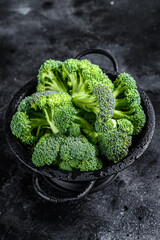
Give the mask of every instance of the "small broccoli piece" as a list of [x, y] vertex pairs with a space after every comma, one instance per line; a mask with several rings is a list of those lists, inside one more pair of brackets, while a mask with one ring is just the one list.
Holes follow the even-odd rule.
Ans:
[[[28, 144], [32, 144], [35, 143], [38, 139], [39, 138], [35, 136], [39, 134], [34, 134], [33, 132], [35, 128], [34, 122], [30, 121], [28, 115], [26, 113], [22, 112], [16, 112], [13, 117], [11, 121], [11, 125], [10, 125], [13, 136], [14, 135], [18, 138], [24, 143]], [[36, 130], [38, 127], [38, 123], [36, 126]], [[38, 130], [37, 131], [38, 133]]]
[[114, 85], [115, 88], [113, 92], [114, 97], [117, 98], [121, 93], [122, 95], [124, 91], [130, 89], [136, 89], [136, 83], [134, 79], [127, 73], [123, 73], [117, 76], [119, 77], [115, 80]]
[[[102, 156], [107, 158], [107, 159], [112, 161], [117, 162], [121, 160], [128, 155], [129, 150], [128, 149], [131, 145], [132, 141], [132, 137], [124, 131], [118, 128], [115, 120], [111, 120], [109, 120], [105, 125], [104, 132], [98, 133], [98, 145], [100, 153]], [[114, 122], [112, 123], [111, 121], [112, 121]]]
[[24, 112], [28, 114], [30, 110], [30, 96], [26, 97], [22, 100], [18, 106], [18, 111], [20, 112]]
[[127, 134], [132, 135], [134, 130], [133, 124], [131, 123], [132, 122], [126, 119], [120, 119], [118, 120], [117, 121], [117, 129], [127, 133]]
[[122, 98], [115, 99], [115, 109], [122, 109], [126, 110], [130, 108], [130, 104], [134, 103], [132, 102], [136, 103], [135, 102], [139, 104], [140, 104], [141, 101], [139, 93], [136, 89], [127, 89], [129, 90], [125, 90], [123, 94], [124, 94], [124, 97]]
[[49, 134], [45, 134], [38, 142], [35, 147], [32, 156], [32, 161], [34, 165], [38, 167], [46, 165], [58, 165], [60, 161], [59, 154], [61, 145], [62, 145], [65, 139], [65, 137], [58, 134], [59, 135]]
[[116, 162], [120, 161], [121, 160], [128, 155], [129, 150], [128, 149], [132, 142], [132, 137], [126, 133], [115, 129], [116, 130], [111, 130], [107, 132], [109, 133], [100, 133], [98, 136], [98, 141], [100, 153], [109, 160]]
[[68, 130], [70, 136], [79, 136], [81, 133], [80, 125], [73, 122], [72, 121], [70, 128]]
[[80, 108], [84, 109], [86, 111], [95, 113], [97, 117], [101, 122], [105, 122], [110, 118], [112, 118], [114, 111], [115, 103], [115, 99], [113, 95], [106, 85], [94, 84], [96, 85], [91, 86], [91, 81], [90, 83], [90, 87], [84, 91], [73, 95], [73, 103]]
[[101, 165], [96, 155], [97, 155], [97, 149], [90, 143], [88, 141], [85, 137], [81, 135], [82, 136], [76, 137], [70, 136], [66, 138], [64, 143], [61, 147], [60, 152], [60, 157], [61, 161], [59, 165], [60, 169], [65, 170], [71, 171], [75, 170], [86, 171], [91, 171], [96, 170], [101, 167]]
[[109, 119], [106, 123], [102, 123], [97, 120], [95, 122], [95, 129], [97, 133], [106, 132], [109, 130], [110, 130], [117, 127], [117, 124], [116, 120], [113, 119]]
[[41, 66], [39, 70], [38, 79], [37, 92], [41, 92], [45, 91], [50, 90], [58, 92], [60, 91], [63, 92], [67, 92], [67, 89], [62, 79], [61, 73], [62, 71], [62, 62], [53, 60], [49, 59], [51, 60], [48, 60]]
[[55, 109], [55, 112], [53, 118], [55, 125], [59, 130], [62, 134], [66, 133], [70, 127], [71, 124], [74, 117], [74, 115], [78, 114], [77, 113], [77, 110], [72, 106], [59, 106], [59, 107]]
[[114, 113], [113, 118], [118, 119], [126, 118], [127, 119], [132, 122], [132, 123], [134, 127], [133, 135], [136, 135], [141, 132], [142, 127], [144, 126], [146, 121], [146, 117], [144, 112], [141, 106], [142, 105], [140, 105], [135, 102], [136, 103], [132, 102], [134, 103], [130, 104], [130, 110], [126, 111], [119, 110], [115, 110]]
[[[71, 122], [72, 122], [72, 115], [77, 112], [73, 106], [71, 101], [71, 97], [68, 93], [62, 92], [64, 93], [59, 93], [48, 91], [47, 92], [37, 93], [30, 96], [23, 100], [20, 104], [18, 108], [18, 112], [13, 117], [11, 124], [11, 129], [14, 135], [18, 138], [23, 142], [29, 144], [37, 141], [44, 134], [46, 130], [51, 130], [54, 134], [67, 132]], [[27, 106], [25, 108], [25, 102]]]
[[113, 118], [118, 119], [125, 118], [132, 122], [134, 129], [133, 134], [136, 135], [141, 132], [142, 127], [144, 126], [146, 119], [145, 114], [141, 106], [141, 101], [139, 93], [136, 88], [136, 83], [134, 79], [128, 74], [127, 73], [123, 73], [118, 76], [114, 83], [115, 87], [115, 88], [113, 92], [113, 96], [115, 97], [115, 108], [113, 116]]

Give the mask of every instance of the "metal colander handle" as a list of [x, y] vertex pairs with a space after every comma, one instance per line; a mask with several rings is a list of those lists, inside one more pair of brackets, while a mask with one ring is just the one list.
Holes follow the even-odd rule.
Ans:
[[113, 65], [114, 70], [117, 75], [118, 69], [118, 64], [116, 60], [109, 52], [99, 49], [89, 49], [84, 51], [83, 51], [80, 53], [74, 58], [79, 59], [80, 59], [85, 56], [91, 54], [100, 54], [105, 56], [110, 59]]

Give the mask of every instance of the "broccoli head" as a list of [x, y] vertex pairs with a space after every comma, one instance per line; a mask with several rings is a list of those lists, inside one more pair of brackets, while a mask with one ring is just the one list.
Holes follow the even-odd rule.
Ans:
[[62, 71], [62, 62], [53, 60], [49, 59], [51, 60], [48, 60], [41, 66], [39, 70], [38, 79], [37, 92], [41, 92], [50, 90], [58, 92], [60, 91], [63, 92], [67, 92], [67, 89], [62, 79], [61, 73]]
[[117, 76], [119, 77], [115, 80], [114, 85], [114, 87], [113, 94], [116, 99], [119, 95], [123, 94], [124, 91], [130, 89], [136, 89], [136, 83], [132, 76], [131, 75], [127, 73], [123, 73]]
[[38, 142], [35, 147], [32, 156], [32, 161], [34, 165], [38, 167], [46, 165], [58, 165], [60, 161], [59, 154], [61, 145], [62, 145], [65, 139], [65, 136], [62, 136], [58, 134], [57, 135], [51, 134], [45, 134]]
[[59, 165], [60, 169], [70, 171], [77, 170], [77, 169], [81, 171], [91, 171], [99, 169], [102, 165], [98, 159], [97, 156], [98, 153], [96, 147], [90, 143], [88, 141], [83, 135], [76, 137], [70, 136], [66, 138], [60, 150], [60, 157], [61, 161]]
[[[18, 108], [18, 112], [13, 116], [13, 120], [11, 122], [11, 129], [14, 135], [18, 138], [25, 143], [32, 143], [40, 138], [45, 132], [45, 130], [49, 130], [54, 134], [67, 132], [70, 125], [72, 121], [73, 115], [78, 113], [73, 106], [71, 100], [71, 96], [67, 93], [63, 92], [63, 93], [60, 92], [58, 93], [50, 91], [45, 91], [47, 92], [36, 93], [24, 99], [20, 104]], [[26, 135], [30, 130], [30, 134], [28, 134], [28, 137]], [[28, 138], [31, 140], [29, 142]], [[26, 108], [25, 106], [26, 103]]]
[[30, 121], [28, 115], [24, 112], [16, 112], [13, 117], [11, 121], [11, 128], [12, 134], [16, 136], [18, 138], [24, 143], [31, 144], [35, 143], [38, 139], [37, 135], [39, 134], [35, 133], [34, 134], [34, 129], [36, 129], [36, 132], [38, 132], [38, 123], [35, 127], [34, 122]]
[[127, 149], [131, 146], [132, 140], [132, 136], [127, 133], [126, 131], [119, 129], [118, 128], [115, 120], [113, 120], [113, 125], [111, 122], [112, 120], [109, 120], [108, 123], [106, 123], [105, 127], [104, 132], [102, 132], [98, 133], [98, 145], [100, 153], [103, 157], [105, 157], [109, 160], [116, 162], [120, 161], [121, 160], [128, 155], [129, 150]]

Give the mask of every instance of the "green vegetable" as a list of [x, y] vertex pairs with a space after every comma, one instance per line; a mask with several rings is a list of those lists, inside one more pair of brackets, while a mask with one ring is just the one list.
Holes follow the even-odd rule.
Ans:
[[37, 92], [23, 99], [20, 103], [11, 121], [11, 132], [24, 143], [29, 145], [33, 149], [32, 160], [33, 164], [38, 167], [48, 165], [57, 165], [61, 170], [72, 171], [92, 171], [100, 169], [103, 167], [102, 161], [111, 161], [115, 163], [121, 160], [127, 156], [132, 142], [132, 135], [136, 135], [140, 133], [146, 121], [146, 117], [141, 105], [141, 99], [135, 81], [131, 75], [124, 73], [119, 74], [114, 83], [103, 73], [100, 67], [86, 60], [69, 59], [63, 62], [49, 59], [40, 68], [38, 76]]
[[133, 134], [136, 135], [141, 132], [141, 130], [145, 123], [146, 119], [145, 114], [141, 106], [140, 101], [140, 96], [136, 88], [136, 83], [134, 79], [128, 74], [127, 73], [123, 73], [118, 76], [114, 83], [115, 88], [113, 92], [113, 94], [115, 98], [115, 108], [113, 116], [114, 119], [119, 119], [124, 118], [122, 119], [127, 119], [133, 123], [134, 129]]
[[60, 157], [61, 161], [59, 165], [60, 169], [70, 171], [78, 169], [81, 171], [91, 171], [99, 169], [102, 165], [101, 161], [97, 159], [97, 150], [95, 146], [94, 146], [90, 143], [88, 141], [83, 135], [76, 137], [67, 137], [64, 142], [65, 143], [61, 146], [60, 153]]
[[38, 76], [38, 80], [37, 91], [40, 92], [51, 90], [51, 91], [55, 91], [60, 92], [58, 91], [64, 92], [62, 91], [67, 92], [67, 89], [65, 85], [62, 80], [61, 74], [62, 68], [62, 62], [53, 60], [49, 59], [51, 60], [48, 60], [40, 67]]
[[71, 96], [67, 93], [59, 93], [48, 91], [40, 93], [36, 93], [30, 96], [25, 98], [20, 104], [18, 108], [18, 112], [13, 116], [11, 123], [11, 127], [12, 133], [24, 143], [31, 144], [35, 142], [43, 135], [44, 135], [45, 131], [49, 129], [53, 134], [62, 133], [66, 133], [71, 124], [73, 115], [78, 113], [73, 106], [71, 100]]
[[59, 156], [60, 148], [63, 143], [65, 139], [65, 137], [58, 134], [59, 135], [49, 134], [45, 134], [39, 141], [36, 145], [33, 152], [32, 157], [32, 161], [34, 165], [38, 167], [48, 165], [58, 165], [60, 161]]

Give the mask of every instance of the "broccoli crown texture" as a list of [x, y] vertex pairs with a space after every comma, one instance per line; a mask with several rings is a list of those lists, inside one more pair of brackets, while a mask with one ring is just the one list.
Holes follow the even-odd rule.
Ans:
[[114, 89], [113, 93], [114, 97], [118, 98], [117, 97], [121, 94], [123, 94], [124, 91], [130, 89], [136, 89], [136, 83], [134, 79], [127, 73], [123, 73], [117, 76], [119, 77], [115, 80], [114, 85]]
[[117, 122], [117, 129], [127, 133], [127, 134], [132, 135], [134, 130], [133, 124], [131, 123], [132, 122], [126, 119], [118, 119]]
[[39, 92], [48, 91], [46, 90], [58, 91], [56, 92], [62, 91], [67, 92], [67, 89], [64, 83], [63, 82], [61, 74], [62, 72], [62, 62], [53, 60], [49, 59], [51, 60], [48, 60], [40, 67], [38, 76], [38, 80], [37, 91]]
[[32, 161], [34, 165], [38, 167], [46, 165], [58, 165], [60, 161], [59, 154], [60, 148], [63, 143], [65, 139], [65, 137], [58, 134], [59, 135], [49, 134], [45, 134], [38, 142], [35, 147], [32, 156]]
[[132, 139], [131, 135], [127, 134], [127, 132], [117, 127], [117, 123], [115, 123], [115, 120], [111, 120], [111, 118], [106, 124], [103, 132], [99, 133], [98, 134], [98, 142], [100, 154], [104, 157], [105, 157], [109, 160], [116, 162], [120, 161], [121, 160], [126, 156], [128, 155], [128, 149], [131, 145], [132, 141]]
[[[36, 134], [34, 135], [33, 131], [35, 128], [34, 123], [31, 123], [29, 119], [27, 114], [24, 112], [16, 112], [13, 117], [11, 123], [11, 129], [12, 133], [24, 143], [28, 144], [32, 144], [36, 142], [37, 140]], [[37, 126], [36, 127], [37, 129]]]
[[72, 122], [68, 130], [69, 134], [69, 135], [74, 136], [79, 136], [81, 134], [81, 130], [80, 125], [73, 122]]
[[81, 171], [89, 171], [96, 170], [101, 166], [97, 157], [97, 149], [90, 143], [88, 141], [85, 137], [81, 135], [82, 136], [76, 137], [70, 136], [66, 138], [64, 143], [61, 147], [60, 152], [60, 157], [61, 161], [59, 165], [60, 169], [70, 171], [78, 169]]
[[113, 94], [115, 98], [115, 108], [113, 116], [113, 118], [118, 119], [127, 119], [132, 122], [134, 129], [132, 135], [136, 135], [141, 132], [141, 130], [145, 123], [146, 119], [145, 114], [143, 110], [141, 105], [141, 101], [139, 93], [136, 88], [136, 83], [134, 79], [128, 74], [127, 73], [123, 73], [118, 76], [114, 83], [115, 88], [113, 92]]
[[115, 110], [114, 113], [113, 118], [118, 119], [125, 118], [132, 122], [134, 128], [133, 135], [136, 135], [140, 133], [142, 129], [142, 128], [145, 124], [146, 120], [146, 116], [140, 104], [135, 103], [137, 102], [132, 102], [134, 103], [130, 104], [130, 110], [125, 111], [121, 110]]
[[70, 125], [72, 121], [73, 115], [77, 113], [71, 101], [71, 96], [67, 93], [63, 92], [55, 93], [57, 92], [45, 91], [47, 92], [36, 93], [30, 96], [23, 99], [18, 108], [18, 112], [13, 117], [11, 124], [11, 129], [14, 135], [18, 138], [23, 142], [29, 144], [35, 142], [43, 135], [44, 135], [45, 131], [50, 129], [51, 132], [55, 134], [59, 133], [63, 133], [67, 132]]

